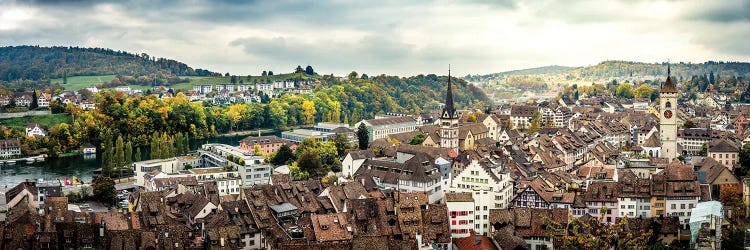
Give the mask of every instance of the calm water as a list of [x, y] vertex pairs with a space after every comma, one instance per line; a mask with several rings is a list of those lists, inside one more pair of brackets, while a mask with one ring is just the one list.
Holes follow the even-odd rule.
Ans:
[[[89, 156], [77, 156], [54, 159], [48, 159], [44, 162], [30, 164], [22, 163], [18, 163], [14, 165], [0, 165], [0, 188], [5, 187], [10, 188], [27, 179], [32, 180], [42, 179], [47, 180], [65, 179], [65, 177], [71, 178], [75, 176], [85, 183], [91, 182], [93, 171], [101, 167], [100, 156], [96, 157], [90, 154]], [[246, 135], [241, 136], [234, 136], [222, 137], [199, 140], [191, 140], [190, 145], [191, 150], [199, 149], [201, 145], [207, 143], [219, 143], [237, 146], [240, 140], [246, 137]], [[145, 160], [148, 153], [148, 148], [141, 148]]]

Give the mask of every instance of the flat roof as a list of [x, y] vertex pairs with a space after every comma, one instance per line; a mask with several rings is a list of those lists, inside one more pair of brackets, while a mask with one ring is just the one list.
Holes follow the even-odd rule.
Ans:
[[279, 213], [292, 211], [297, 210], [297, 207], [292, 204], [288, 202], [284, 202], [276, 205], [271, 205], [270, 207], [274, 212]]
[[211, 168], [194, 168], [187, 171], [189, 171], [195, 174], [211, 174], [215, 173], [230, 172], [223, 169], [225, 168], [217, 167], [213, 167]]
[[305, 136], [309, 137], [314, 136], [322, 136], [331, 134], [332, 133], [323, 132], [315, 130], [307, 129], [294, 129], [290, 131], [285, 131], [281, 133], [286, 134]]

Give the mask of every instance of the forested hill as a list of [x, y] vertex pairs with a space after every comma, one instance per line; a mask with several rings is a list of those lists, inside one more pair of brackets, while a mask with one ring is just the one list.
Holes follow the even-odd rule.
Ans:
[[12, 46], [10, 47], [0, 47], [0, 82], [10, 82], [22, 79], [33, 81], [75, 76], [110, 75], [125, 75], [130, 76], [159, 74], [167, 76], [205, 76], [217, 74], [206, 70], [194, 69], [183, 63], [169, 59], [152, 57], [146, 54], [135, 54], [103, 48], [55, 47], [23, 46]]
[[553, 66], [548, 66], [533, 68], [494, 73], [486, 75], [467, 75], [464, 79], [471, 81], [481, 81], [487, 78], [501, 76], [526, 75], [531, 75], [554, 74], [558, 74], [574, 68], [574, 67], [561, 66], [555, 65], [551, 65]]
[[[350, 74], [349, 79], [340, 79], [327, 76], [322, 80], [324, 84], [315, 90], [315, 99], [328, 98], [341, 104], [341, 109], [350, 113], [348, 121], [356, 121], [360, 119], [372, 119], [375, 114], [388, 112], [421, 113], [439, 109], [444, 102], [447, 86], [447, 77], [433, 74], [404, 77], [382, 75], [371, 77], [357, 77]], [[490, 102], [485, 93], [477, 87], [461, 79], [453, 78], [453, 96], [458, 108], [475, 108], [484, 109]], [[323, 105], [316, 104], [316, 109]]]
[[[616, 80], [649, 79], [664, 77], [667, 73], [667, 63], [649, 63], [626, 61], [616, 61], [605, 61], [592, 66], [578, 67], [568, 67], [552, 66], [523, 70], [505, 72], [483, 75], [471, 75], [466, 77], [467, 80], [474, 82], [483, 82], [513, 75], [546, 76], [545, 78], [556, 82], [577, 81], [595, 82]], [[750, 74], [750, 63], [744, 62], [721, 62], [710, 61], [703, 63], [671, 63], [672, 75], [678, 78], [690, 79], [693, 76], [707, 75], [712, 72], [722, 76], [730, 76], [743, 77], [747, 78]]]

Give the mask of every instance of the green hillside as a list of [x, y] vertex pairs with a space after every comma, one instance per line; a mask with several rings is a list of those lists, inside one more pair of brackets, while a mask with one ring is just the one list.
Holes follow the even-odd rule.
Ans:
[[27, 123], [36, 123], [42, 126], [49, 128], [61, 123], [71, 123], [72, 120], [69, 114], [49, 114], [51, 115], [29, 116], [13, 118], [0, 119], [0, 125], [6, 126], [10, 128], [20, 129], [24, 129]]
[[104, 48], [54, 47], [24, 46], [12, 46], [8, 47], [0, 47], [0, 81], [10, 82], [22, 79], [31, 80], [40, 80], [79, 76], [124, 75], [134, 76], [154, 74], [164, 76], [209, 76], [218, 74], [205, 70], [192, 68], [183, 63], [169, 59], [153, 57], [147, 54], [136, 54]]

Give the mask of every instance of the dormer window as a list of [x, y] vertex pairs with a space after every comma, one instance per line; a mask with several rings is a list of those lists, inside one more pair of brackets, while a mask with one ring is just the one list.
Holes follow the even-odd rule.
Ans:
[[328, 230], [329, 227], [326, 225], [321, 225], [321, 229], [326, 230]]

